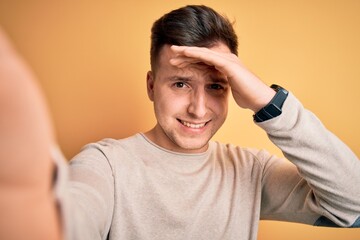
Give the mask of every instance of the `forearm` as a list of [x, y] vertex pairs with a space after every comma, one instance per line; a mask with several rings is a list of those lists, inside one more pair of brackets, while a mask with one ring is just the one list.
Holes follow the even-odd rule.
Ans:
[[360, 162], [353, 152], [342, 142], [325, 128], [319, 120], [311, 113], [303, 108], [301, 104], [290, 94], [284, 105], [283, 114], [277, 118], [258, 124], [266, 130], [270, 138], [284, 153], [287, 158], [296, 165], [300, 173], [305, 179], [310, 186], [316, 196], [316, 200], [324, 212], [329, 212], [338, 218], [338, 224], [349, 224], [358, 217], [360, 210], [360, 190], [358, 186], [360, 183]]

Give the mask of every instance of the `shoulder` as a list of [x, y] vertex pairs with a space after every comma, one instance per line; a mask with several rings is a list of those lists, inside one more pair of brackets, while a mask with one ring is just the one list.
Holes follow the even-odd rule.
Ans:
[[104, 161], [109, 163], [112, 166], [115, 158], [116, 160], [119, 156], [123, 156], [127, 154], [131, 148], [136, 148], [136, 143], [139, 142], [139, 138], [138, 134], [137, 134], [130, 137], [122, 139], [105, 138], [99, 141], [92, 143], [86, 144], [77, 155], [73, 157], [70, 163], [72, 165], [80, 163], [83, 164], [99, 164]]
[[212, 142], [213, 151], [213, 155], [215, 155], [217, 159], [225, 159], [225, 161], [229, 161], [235, 164], [243, 167], [248, 166], [246, 167], [252, 166], [252, 167], [256, 166], [262, 169], [266, 166], [268, 161], [271, 159], [272, 155], [267, 151], [263, 149], [260, 149], [248, 147], [243, 147], [231, 144], [220, 143], [215, 141], [216, 142]]
[[81, 150], [81, 152], [95, 151], [94, 150], [102, 152], [102, 154], [106, 155], [112, 153], [110, 152], [116, 151], [129, 150], [129, 148], [133, 148], [134, 145], [138, 144], [140, 138], [138, 134], [125, 138], [121, 139], [108, 138], [105, 138], [97, 142], [86, 144]]

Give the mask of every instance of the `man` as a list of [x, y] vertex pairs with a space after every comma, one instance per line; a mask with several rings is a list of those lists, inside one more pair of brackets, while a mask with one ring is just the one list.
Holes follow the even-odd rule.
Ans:
[[[242, 65], [237, 56], [237, 38], [229, 21], [206, 6], [187, 6], [168, 13], [154, 23], [152, 30], [151, 69], [147, 75], [147, 89], [149, 97], [153, 102], [157, 123], [150, 131], [119, 140], [107, 139], [87, 145], [69, 164], [70, 181], [61, 177], [64, 169], [59, 165], [57, 184], [60, 194], [61, 216], [65, 223], [66, 238], [74, 239], [256, 239], [259, 220], [264, 219], [299, 222], [314, 225], [335, 225], [345, 227], [358, 227], [360, 222], [360, 190], [357, 186], [360, 182], [358, 158], [338, 139], [327, 130], [315, 116], [304, 108], [292, 93], [278, 86], [268, 87]], [[248, 149], [209, 141], [225, 121], [230, 90], [238, 106], [253, 110], [255, 123], [265, 130], [271, 139], [284, 153], [288, 160], [278, 158], [263, 150]]]
[[[87, 234], [87, 239], [184, 239], [256, 239], [257, 228], [259, 219], [269, 219], [300, 222], [314, 225], [333, 224], [349, 227], [355, 225], [360, 213], [360, 191], [354, 182], [360, 183], [358, 174], [360, 167], [357, 157], [342, 143], [324, 128], [312, 113], [306, 111], [292, 94], [279, 87], [273, 89], [267, 86], [243, 66], [237, 57], [237, 39], [231, 24], [210, 8], [202, 6], [187, 6], [165, 15], [154, 23], [152, 30], [151, 61], [152, 70], [147, 74], [147, 89], [149, 97], [153, 102], [157, 123], [150, 131], [121, 140], [107, 139], [87, 146], [70, 163], [72, 202], [76, 209], [73, 225], [78, 238]], [[292, 163], [271, 155], [265, 151], [251, 150], [209, 141], [226, 119], [228, 98], [230, 90], [239, 107], [251, 109], [255, 113], [255, 122], [267, 132], [270, 138], [284, 153]]]

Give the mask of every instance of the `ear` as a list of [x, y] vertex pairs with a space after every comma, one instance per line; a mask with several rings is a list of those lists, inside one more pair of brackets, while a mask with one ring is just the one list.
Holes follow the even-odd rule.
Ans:
[[147, 74], [147, 93], [150, 100], [153, 101], [154, 99], [154, 83], [155, 79], [154, 74], [152, 71], [148, 71]]

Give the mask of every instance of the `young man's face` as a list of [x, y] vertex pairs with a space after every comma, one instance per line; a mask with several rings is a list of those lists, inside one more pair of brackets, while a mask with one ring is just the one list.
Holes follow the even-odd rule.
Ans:
[[[208, 142], [225, 121], [228, 109], [228, 102], [229, 84], [225, 75], [221, 73], [214, 68], [204, 64], [192, 64], [183, 68], [177, 68], [170, 64], [169, 60], [175, 56], [169, 46], [165, 45], [160, 52], [158, 63], [155, 76], [152, 72], [148, 72], [147, 83], [148, 93], [149, 97], [154, 103], [155, 114], [157, 119], [157, 126], [146, 134], [151, 140], [160, 146], [169, 150], [186, 153], [196, 153], [206, 151]], [[220, 43], [210, 49], [220, 52], [230, 52], [229, 48], [225, 45]]]

